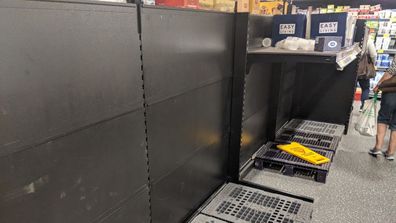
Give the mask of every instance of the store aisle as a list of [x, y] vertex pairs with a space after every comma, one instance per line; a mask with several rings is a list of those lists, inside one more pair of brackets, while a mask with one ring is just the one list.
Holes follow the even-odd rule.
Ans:
[[[244, 179], [292, 193], [311, 197], [315, 199], [314, 207], [313, 222], [322, 223], [346, 222], [351, 223], [366, 223], [380, 222], [389, 223], [396, 222], [396, 161], [392, 162], [386, 161], [383, 157], [375, 158], [368, 155], [367, 152], [374, 144], [374, 138], [362, 136], [353, 129], [359, 114], [355, 108], [352, 119], [349, 134], [343, 137], [334, 159], [327, 179], [327, 183], [323, 184], [308, 180], [294, 177], [283, 176], [279, 174], [267, 171], [253, 170]], [[357, 104], [353, 107], [358, 108]]]

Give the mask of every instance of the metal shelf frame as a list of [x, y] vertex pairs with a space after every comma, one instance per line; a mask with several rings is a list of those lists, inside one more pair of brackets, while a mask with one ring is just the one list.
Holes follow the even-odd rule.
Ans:
[[[305, 53], [297, 52], [293, 52], [281, 50], [272, 50], [258, 49], [248, 51], [247, 57], [247, 63], [246, 70], [248, 74], [252, 65], [256, 63], [272, 63], [274, 71], [280, 76], [282, 75], [282, 71], [287, 64], [334, 64], [334, 71], [336, 72], [337, 55], [335, 53], [331, 54], [332, 53], [304, 52]], [[355, 63], [349, 64], [344, 71], [338, 71], [344, 73], [349, 73], [356, 71], [357, 65], [356, 67], [356, 59], [352, 61], [354, 61]], [[350, 95], [344, 95], [342, 96], [347, 97], [350, 102], [350, 108], [346, 113], [350, 114], [353, 100], [353, 94], [355, 88], [351, 87], [350, 91]], [[343, 123], [333, 121], [323, 116], [323, 120], [317, 120], [315, 121], [333, 122], [337, 124], [344, 124], [346, 128], [345, 134], [348, 126], [348, 120], [344, 120]], [[273, 85], [275, 89], [280, 89], [279, 87], [282, 83], [276, 83], [274, 80]], [[272, 106], [274, 110], [277, 110], [277, 105], [276, 103]], [[297, 76], [305, 74], [297, 71]], [[356, 82], [356, 78], [353, 84], [350, 85], [354, 86]], [[274, 94], [275, 96], [280, 94], [280, 92]], [[351, 65], [354, 68], [350, 68]], [[277, 51], [280, 53], [276, 54]]]
[[[253, 69], [251, 68], [257, 64], [270, 64], [271, 68], [270, 72], [262, 75], [271, 75], [270, 80], [271, 81], [269, 93], [271, 96], [266, 115], [267, 141], [274, 141], [276, 137], [276, 132], [288, 121], [294, 118], [303, 119], [345, 125], [344, 135], [347, 133], [354, 96], [356, 81], [357, 59], [354, 59], [346, 65], [344, 70], [340, 71], [337, 70], [337, 63], [340, 58], [346, 58], [350, 55], [345, 54], [337, 59], [337, 53], [304, 52], [276, 51], [269, 49], [257, 48], [258, 46], [249, 47], [249, 43], [246, 44], [249, 38], [248, 34], [252, 24], [249, 24], [249, 15], [241, 13], [236, 13], [234, 61], [234, 70], [231, 106], [231, 117], [228, 174], [230, 182], [234, 182], [252, 184], [251, 182], [244, 181], [241, 177], [252, 164], [251, 160], [244, 164], [240, 164], [239, 155], [241, 147], [242, 125], [244, 110], [245, 78]], [[322, 115], [327, 106], [321, 106], [325, 99], [318, 101], [301, 101], [302, 96], [306, 95], [306, 92], [300, 92], [296, 97], [295, 90], [295, 85], [301, 85], [301, 77], [313, 78], [309, 84], [315, 85], [317, 80], [321, 80], [320, 78], [329, 79], [329, 87], [322, 87], [314, 86], [322, 90], [331, 92], [338, 98], [342, 97], [341, 107], [336, 108], [339, 111]], [[293, 108], [289, 108], [283, 104], [289, 101], [283, 97], [286, 91], [293, 99]], [[307, 115], [309, 105], [315, 105], [317, 106], [313, 116]], [[352, 48], [357, 58], [360, 54], [360, 49]], [[283, 80], [291, 82], [292, 88], [288, 88], [289, 83], [284, 86]], [[315, 91], [308, 91], [309, 96], [315, 95]], [[335, 88], [344, 88], [341, 92], [333, 90]], [[252, 39], [258, 38], [255, 35]], [[296, 81], [299, 76], [299, 82]], [[315, 66], [314, 70], [311, 66]]]
[[[241, 179], [241, 173], [240, 158], [241, 141], [242, 131], [242, 125], [244, 109], [245, 83], [246, 71], [248, 65], [249, 57], [248, 51], [249, 15], [248, 13], [235, 13], [235, 31], [234, 64], [232, 81], [231, 104], [231, 111], [229, 151], [228, 155], [229, 157], [228, 168], [228, 182], [236, 183], [270, 192], [276, 193], [310, 202], [314, 202], [312, 198], [296, 195], [284, 191], [280, 191], [250, 182]], [[273, 97], [278, 98], [279, 92], [275, 89], [278, 89], [280, 85], [280, 75], [273, 75], [274, 86], [273, 84], [271, 95], [276, 95]], [[276, 131], [271, 131], [277, 122], [276, 119], [270, 119], [267, 125], [269, 132], [271, 138], [275, 139]], [[272, 117], [276, 117], [278, 100], [272, 100], [270, 108], [268, 116]], [[280, 71], [274, 70], [272, 71], [276, 73]]]

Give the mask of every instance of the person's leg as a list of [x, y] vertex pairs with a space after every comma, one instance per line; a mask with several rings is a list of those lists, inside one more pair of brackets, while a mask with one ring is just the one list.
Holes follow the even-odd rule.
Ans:
[[369, 98], [370, 88], [370, 79], [360, 79], [359, 82], [359, 84], [362, 90], [361, 99], [361, 105], [360, 109], [363, 109], [364, 107], [365, 101]]
[[391, 155], [393, 156], [395, 154], [396, 150], [396, 131], [391, 131], [390, 141], [389, 146], [387, 151], [387, 155]]
[[378, 123], [377, 126], [377, 127], [376, 144], [374, 149], [379, 151], [383, 148], [384, 140], [387, 129], [388, 126], [386, 124], [382, 123]]
[[387, 96], [390, 102], [389, 104], [392, 110], [392, 115], [389, 127], [391, 131], [390, 140], [387, 152], [386, 151], [385, 156], [388, 160], [392, 160], [395, 158], [393, 157], [396, 151], [396, 93], [389, 93], [388, 96]]
[[391, 119], [391, 109], [387, 94], [383, 94], [382, 97], [380, 110], [378, 114], [378, 119], [376, 140], [376, 144], [374, 148], [369, 151], [369, 154], [374, 155], [378, 155], [382, 154], [381, 149], [383, 148], [384, 140], [388, 125], [390, 123]]

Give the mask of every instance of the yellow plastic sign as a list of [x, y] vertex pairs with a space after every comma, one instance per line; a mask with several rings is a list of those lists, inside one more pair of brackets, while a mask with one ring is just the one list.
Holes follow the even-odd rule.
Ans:
[[318, 165], [324, 164], [330, 162], [330, 159], [321, 155], [306, 147], [298, 143], [294, 142], [292, 142], [292, 143], [284, 145], [277, 145], [277, 148], [290, 154], [300, 158], [308, 162], [313, 164]]
[[378, 50], [378, 53], [384, 53], [384, 51], [385, 50], [382, 49]]

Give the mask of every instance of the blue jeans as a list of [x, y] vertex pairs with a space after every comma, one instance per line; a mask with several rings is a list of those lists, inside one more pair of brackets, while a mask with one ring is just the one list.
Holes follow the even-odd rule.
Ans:
[[358, 82], [359, 82], [359, 86], [360, 86], [362, 90], [361, 99], [361, 105], [360, 109], [363, 109], [365, 102], [365, 100], [369, 99], [370, 87], [370, 79], [359, 79]]
[[391, 92], [393, 93], [383, 93], [382, 96], [381, 103], [381, 107], [378, 116], [378, 123], [389, 125], [389, 129], [392, 131], [396, 131], [396, 92]]

